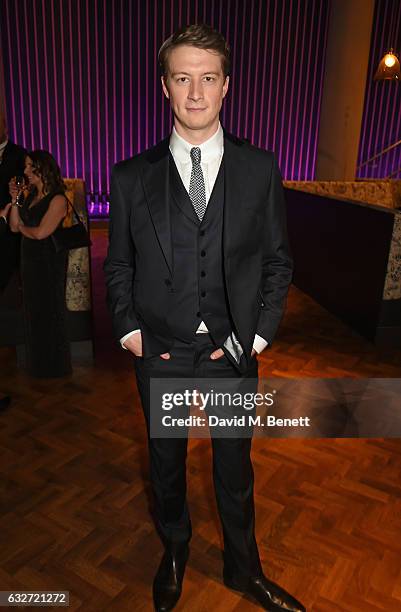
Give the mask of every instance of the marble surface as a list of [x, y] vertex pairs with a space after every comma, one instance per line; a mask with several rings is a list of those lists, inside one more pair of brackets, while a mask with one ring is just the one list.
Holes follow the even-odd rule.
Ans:
[[401, 212], [395, 215], [392, 238], [389, 255], [387, 270], [383, 295], [383, 300], [388, 300], [401, 299]]
[[340, 199], [356, 201], [375, 205], [393, 209], [401, 208], [401, 180], [393, 180], [364, 181], [282, 181], [285, 187], [296, 189], [316, 194]]
[[[91, 310], [90, 260], [89, 249], [87, 248], [69, 250], [68, 264], [66, 286], [66, 302], [68, 310], [73, 311], [87, 311]], [[66, 195], [73, 204], [76, 211], [88, 228], [88, 219], [85, 198], [85, 188], [84, 181], [80, 179], [64, 179], [67, 186]], [[72, 221], [72, 213], [64, 222], [64, 226], [71, 225]]]

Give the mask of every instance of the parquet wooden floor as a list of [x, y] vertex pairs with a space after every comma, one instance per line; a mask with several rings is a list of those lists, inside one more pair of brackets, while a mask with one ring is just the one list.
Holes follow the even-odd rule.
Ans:
[[[71, 377], [56, 381], [35, 381], [17, 369], [12, 349], [0, 350], [1, 391], [14, 396], [11, 408], [0, 415], [1, 528], [0, 535], [0, 590], [70, 590], [70, 610], [123, 612], [152, 611], [151, 584], [162, 550], [148, 513], [149, 493], [144, 423], [138, 400], [130, 356], [111, 343], [100, 270], [105, 251], [106, 233], [95, 229], [93, 253], [96, 343], [96, 364], [92, 367], [76, 366]], [[344, 440], [254, 439], [253, 446], [258, 543], [266, 574], [289, 590], [315, 612], [401, 612], [401, 442], [397, 439]], [[313, 376], [401, 377], [401, 351], [378, 351], [292, 287], [286, 316], [274, 347], [260, 357], [261, 375]], [[210, 447], [208, 440], [191, 440], [188, 463], [188, 494], [194, 532], [182, 596], [176, 611], [195, 612], [257, 611], [255, 603], [225, 588], [222, 582], [221, 537], [212, 484]]]

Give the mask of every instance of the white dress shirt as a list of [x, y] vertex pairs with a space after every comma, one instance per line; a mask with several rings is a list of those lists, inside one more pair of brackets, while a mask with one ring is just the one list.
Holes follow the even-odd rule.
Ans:
[[[219, 170], [224, 151], [224, 134], [220, 122], [218, 128], [215, 134], [202, 144], [194, 145], [189, 143], [179, 135], [174, 126], [171, 134], [169, 146], [180, 176], [186, 190], [189, 194], [190, 181], [192, 169], [192, 163], [190, 155], [191, 149], [195, 146], [199, 147], [201, 151], [201, 166], [205, 184], [206, 198], [208, 204]], [[256, 333], [254, 340], [253, 347], [258, 354], [267, 346], [268, 342]], [[208, 329], [204, 321], [201, 321], [196, 333], [207, 333]], [[125, 348], [124, 343], [131, 335], [140, 331], [139, 329], [130, 332], [120, 339], [121, 345]]]

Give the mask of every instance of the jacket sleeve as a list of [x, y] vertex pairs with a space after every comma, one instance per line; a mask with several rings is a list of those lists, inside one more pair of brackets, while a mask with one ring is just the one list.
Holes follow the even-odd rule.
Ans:
[[135, 249], [130, 230], [130, 217], [131, 203], [120, 184], [118, 176], [118, 167], [115, 166], [112, 170], [110, 200], [109, 238], [108, 252], [103, 266], [107, 290], [107, 302], [111, 313], [115, 337], [118, 340], [128, 333], [140, 327], [134, 310], [133, 297], [133, 282], [135, 270]]
[[[6, 233], [7, 223], [3, 216], [0, 216], [0, 236], [1, 236]], [[0, 213], [1, 215], [1, 211], [0, 209]]]
[[259, 335], [271, 344], [279, 326], [285, 308], [287, 294], [292, 277], [293, 263], [288, 242], [286, 216], [286, 206], [280, 171], [275, 156], [272, 158], [271, 173], [266, 202], [262, 248], [263, 252], [262, 259], [262, 280], [260, 289], [261, 309], [256, 330]]

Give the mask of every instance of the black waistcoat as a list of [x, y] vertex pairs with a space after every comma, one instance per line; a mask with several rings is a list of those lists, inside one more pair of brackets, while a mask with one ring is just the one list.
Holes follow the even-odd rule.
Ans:
[[169, 326], [174, 336], [185, 341], [192, 341], [201, 321], [204, 321], [215, 343], [220, 346], [230, 333], [232, 326], [225, 287], [223, 268], [223, 250], [222, 246], [224, 201], [224, 156], [202, 222], [198, 219], [188, 194], [183, 184], [171, 154], [169, 159], [170, 173], [170, 205], [173, 254], [173, 281], [171, 289], [173, 293], [173, 306], [167, 317]]

